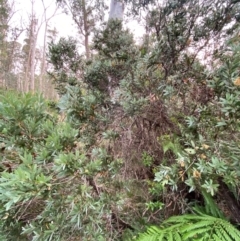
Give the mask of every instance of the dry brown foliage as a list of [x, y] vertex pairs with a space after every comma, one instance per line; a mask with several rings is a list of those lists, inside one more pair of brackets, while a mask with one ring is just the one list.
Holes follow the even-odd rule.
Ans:
[[152, 170], [146, 167], [142, 162], [142, 154], [145, 152], [154, 158], [154, 164], [160, 164], [163, 157], [163, 150], [158, 140], [160, 136], [172, 133], [177, 129], [168, 116], [166, 108], [161, 100], [157, 99], [155, 101], [151, 101], [145, 106], [142, 109], [139, 113], [131, 117], [125, 116], [123, 110], [119, 108], [115, 113], [115, 118], [111, 126], [112, 129], [119, 133], [119, 138], [113, 143], [112, 148], [113, 155], [124, 160], [123, 176], [126, 178], [133, 177], [137, 179], [144, 179], [153, 178]]

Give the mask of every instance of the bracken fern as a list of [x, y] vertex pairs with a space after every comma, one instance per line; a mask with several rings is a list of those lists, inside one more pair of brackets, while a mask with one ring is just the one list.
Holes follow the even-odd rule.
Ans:
[[240, 232], [230, 223], [226, 220], [219, 218], [213, 217], [199, 212], [196, 214], [191, 214], [179, 216], [175, 216], [170, 218], [164, 222], [160, 227], [154, 226], [149, 227], [146, 232], [139, 235], [136, 241], [193, 241], [191, 240], [200, 241], [236, 241], [240, 240]]

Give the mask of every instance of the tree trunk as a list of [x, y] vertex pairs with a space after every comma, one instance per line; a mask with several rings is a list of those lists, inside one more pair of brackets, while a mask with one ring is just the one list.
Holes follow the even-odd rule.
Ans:
[[82, 8], [83, 13], [84, 27], [84, 41], [86, 54], [86, 58], [89, 59], [90, 57], [89, 41], [89, 29], [87, 19], [88, 21], [87, 17], [86, 4], [85, 0], [82, 0], [83, 10]]
[[120, 0], [111, 0], [110, 6], [109, 19], [109, 20], [112, 19], [117, 19], [121, 20], [123, 19], [124, 7], [124, 3]]
[[39, 78], [39, 89], [42, 93], [44, 92], [43, 89], [43, 81], [45, 80], [44, 76], [46, 71], [46, 46], [47, 32], [48, 22], [45, 22], [44, 39], [42, 54], [41, 66], [41, 70]]
[[37, 34], [36, 29], [37, 23], [37, 19], [34, 18], [32, 23], [31, 26], [32, 30], [31, 28], [32, 33], [31, 38], [31, 47], [30, 51], [31, 55], [30, 64], [30, 90], [33, 91], [35, 90], [35, 60], [36, 50]]
[[[47, 40], [48, 24], [51, 19], [55, 16], [58, 8], [56, 7], [54, 11], [51, 16], [47, 18], [47, 9], [52, 5], [50, 4], [49, 6], [45, 6], [44, 0], [42, 0], [42, 4], [44, 9], [44, 15], [43, 17], [45, 25], [44, 34], [42, 56], [41, 63], [41, 67], [39, 79], [39, 89], [41, 93], [45, 93], [44, 86], [45, 85], [46, 85], [45, 81], [46, 69], [46, 56]], [[42, 21], [41, 26], [43, 23]]]

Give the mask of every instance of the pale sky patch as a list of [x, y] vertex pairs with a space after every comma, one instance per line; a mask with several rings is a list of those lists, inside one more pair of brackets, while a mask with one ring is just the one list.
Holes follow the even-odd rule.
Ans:
[[[66, 37], [71, 36], [75, 38], [79, 38], [80, 37], [77, 30], [76, 26], [70, 15], [66, 15], [60, 7], [56, 13], [56, 14], [49, 22], [49, 28], [52, 29], [55, 27], [58, 32], [58, 39], [61, 37]], [[19, 25], [25, 28], [29, 27], [29, 21], [32, 11], [32, 6], [31, 4], [32, 0], [11, 0], [15, 2], [14, 3], [16, 12], [11, 22], [13, 26]], [[142, 36], [144, 32], [144, 28], [139, 25], [138, 21], [132, 20], [128, 23], [126, 25], [131, 31], [134, 35], [136, 40], [137, 40]], [[33, 0], [34, 4], [34, 12], [38, 20], [38, 26], [40, 25], [42, 20], [44, 11], [43, 6], [41, 0]], [[55, 10], [56, 6], [56, 0], [44, 0], [45, 7], [49, 6], [47, 10], [47, 18], [51, 16]], [[40, 29], [38, 36], [38, 45], [43, 47], [44, 22]], [[26, 37], [26, 31], [21, 36], [19, 40], [22, 43]], [[110, 6], [110, 0], [105, 0], [108, 7]], [[110, 10], [106, 11], [106, 15], [105, 19], [107, 20], [109, 11]]]

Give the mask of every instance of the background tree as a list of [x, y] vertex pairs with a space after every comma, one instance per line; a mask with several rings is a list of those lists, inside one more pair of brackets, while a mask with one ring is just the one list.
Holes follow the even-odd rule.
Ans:
[[[46, 60], [47, 42], [48, 36], [47, 36], [49, 32], [49, 21], [55, 16], [58, 9], [57, 6], [51, 15], [49, 16], [47, 16], [47, 11], [52, 4], [45, 6], [45, 4], [43, 0], [42, 0], [42, 4], [44, 9], [43, 17], [44, 21], [44, 30], [43, 43], [42, 54], [40, 71], [39, 82], [39, 88], [43, 93], [43, 85], [47, 84], [45, 76], [46, 76]], [[57, 34], [53, 30], [53, 38], [55, 34], [56, 35]]]
[[[48, 15], [48, 10], [51, 5], [52, 4], [45, 6], [45, 4], [42, 0], [43, 12], [40, 16], [36, 16], [34, 7], [35, 5], [35, 1], [31, 1], [31, 8], [30, 21], [27, 34], [27, 38], [25, 40], [25, 45], [23, 48], [23, 55], [25, 59], [24, 69], [26, 82], [25, 83], [25, 91], [30, 91], [28, 90], [34, 91], [37, 89], [42, 92], [43, 88], [44, 74], [46, 75], [46, 59], [47, 37], [47, 30], [50, 20], [55, 16], [57, 11], [57, 7], [53, 10], [52, 14]], [[43, 44], [43, 50], [40, 58], [40, 49], [38, 46], [39, 37], [39, 33], [44, 25]], [[37, 72], [40, 72], [36, 83], [36, 78]]]
[[123, 18], [124, 9], [124, 5], [122, 1], [112, 0], [111, 0], [110, 7], [109, 15], [109, 19], [117, 19], [122, 20]]
[[64, 38], [60, 38], [60, 39], [57, 43], [51, 42], [49, 45], [49, 63], [51, 63], [53, 67], [53, 71], [48, 72], [55, 83], [56, 88], [59, 94], [62, 95], [66, 92], [66, 85], [74, 86], [78, 84], [82, 74], [83, 58], [78, 52], [77, 41], [69, 37], [68, 39]]
[[90, 35], [93, 31], [94, 27], [101, 23], [102, 22], [104, 17], [105, 5], [104, 1], [100, 0], [101, 1], [96, 1], [74, 0], [57, 0], [57, 1], [63, 8], [66, 13], [70, 12], [71, 15], [76, 25], [79, 32], [84, 38], [84, 44], [86, 56], [87, 59], [91, 58], [90, 57], [90, 50], [89, 41]]
[[9, 10], [9, 6], [7, 2], [2, 0], [0, 3], [1, 16], [0, 21], [1, 21], [0, 26], [1, 26], [0, 30], [1, 54], [1, 73], [2, 73], [0, 78], [1, 80], [1, 84], [4, 88], [5, 84], [5, 77], [3, 73], [5, 72], [4, 69], [4, 64], [6, 57], [5, 46], [6, 48], [6, 40], [8, 28], [9, 27], [8, 24]]
[[8, 37], [10, 30], [11, 29], [9, 24], [11, 19], [14, 14], [14, 5], [5, 0], [1, 0], [0, 3], [0, 50], [1, 48], [0, 57], [0, 68], [1, 72], [0, 76], [0, 80], [2, 87], [6, 87], [7, 86], [8, 74], [11, 70], [11, 64], [13, 56], [11, 53], [11, 46], [9, 42], [8, 44]]

